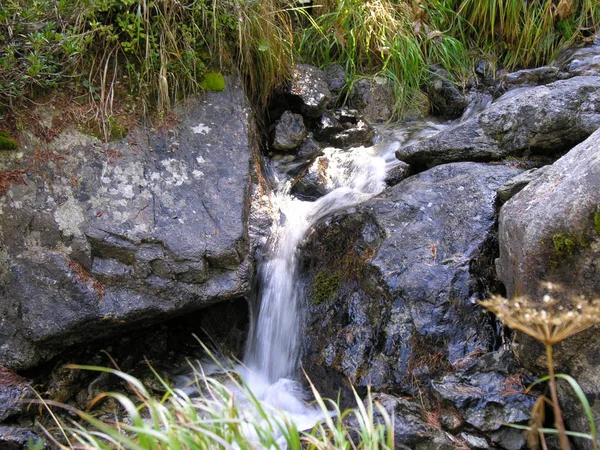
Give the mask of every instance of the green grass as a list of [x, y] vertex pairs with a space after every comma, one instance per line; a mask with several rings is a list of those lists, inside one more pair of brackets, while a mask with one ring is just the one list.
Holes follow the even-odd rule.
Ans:
[[[449, 71], [454, 82], [463, 83], [471, 76], [474, 61], [483, 58], [509, 70], [546, 64], [561, 48], [591, 39], [600, 22], [600, 3], [595, 0], [499, 0], [495, 1], [467, 0], [322, 0], [310, 11], [295, 7], [288, 0], [101, 0], [90, 2], [79, 0], [5, 0], [0, 7], [0, 109], [14, 110], [22, 104], [58, 87], [77, 91], [93, 105], [96, 117], [104, 123], [114, 114], [114, 100], [124, 97], [138, 101], [142, 112], [166, 112], [173, 103], [202, 91], [202, 78], [209, 72], [227, 73], [237, 67], [246, 83], [248, 94], [256, 105], [265, 106], [274, 88], [281, 86], [289, 79], [292, 65], [297, 60], [320, 66], [336, 63], [345, 66], [350, 86], [358, 77], [382, 75], [389, 79], [396, 93], [398, 117], [410, 110], [422, 110], [427, 103], [422, 92], [432, 64], [440, 64]], [[297, 17], [295, 30], [292, 26], [292, 16]]]
[[[228, 382], [222, 383], [197, 371], [194, 372], [197, 390], [203, 394], [198, 398], [190, 398], [183, 390], [175, 389], [155, 372], [165, 391], [161, 399], [153, 397], [141, 381], [125, 373], [113, 369], [88, 366], [71, 366], [71, 368], [111, 373], [125, 381], [132, 392], [131, 396], [120, 393], [103, 393], [91, 401], [91, 410], [84, 412], [64, 405], [77, 420], [66, 422], [56, 414], [56, 404], [42, 401], [58, 426], [54, 435], [47, 431], [48, 438], [60, 449], [107, 449], [114, 448], [131, 450], [160, 449], [250, 449], [263, 448], [299, 450], [342, 449], [360, 448], [365, 450], [392, 449], [394, 436], [391, 420], [384, 410], [367, 398], [367, 407], [356, 394], [357, 408], [341, 412], [337, 403], [323, 399], [312, 386], [316, 411], [322, 412], [323, 420], [308, 431], [299, 430], [287, 416], [260, 403], [248, 388], [233, 375]], [[119, 404], [123, 413], [112, 421], [103, 421], [95, 417], [93, 407], [106, 399], [115, 399]], [[351, 416], [358, 425], [355, 429], [350, 428], [346, 423]]]
[[75, 0], [8, 0], [0, 6], [0, 108], [15, 108], [26, 99], [35, 99], [42, 93], [59, 86], [82, 92], [94, 106], [100, 119], [106, 121], [113, 113], [114, 99], [126, 96], [141, 100], [143, 111], [167, 111], [173, 103], [202, 90], [201, 79], [209, 72], [228, 72], [237, 67], [248, 82], [249, 91], [254, 99], [264, 104], [272, 90], [286, 79], [292, 60], [291, 24], [287, 13], [277, 6], [276, 0], [253, 1], [241, 0], [220, 1], [216, 0], [175, 1], [171, 0], [102, 0], [91, 2]]

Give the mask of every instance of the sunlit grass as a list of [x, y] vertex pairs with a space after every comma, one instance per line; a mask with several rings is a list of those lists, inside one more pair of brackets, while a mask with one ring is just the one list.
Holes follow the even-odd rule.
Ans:
[[[191, 397], [186, 390], [172, 387], [169, 382], [153, 371], [166, 393], [160, 398], [153, 397], [140, 380], [118, 370], [89, 366], [68, 366], [76, 370], [90, 370], [110, 373], [125, 381], [132, 393], [128, 395], [121, 393], [102, 393], [92, 400], [87, 412], [67, 407], [79, 419], [64, 421], [56, 411], [60, 406], [48, 401], [44, 403], [53, 416], [57, 429], [52, 433], [46, 429], [46, 436], [60, 449], [125, 449], [129, 450], [226, 449], [341, 449], [361, 448], [366, 450], [393, 449], [393, 424], [385, 410], [372, 402], [369, 394], [364, 404], [355, 392], [357, 407], [343, 412], [337, 403], [322, 398], [311, 384], [314, 397], [313, 412], [322, 419], [310, 430], [300, 430], [290, 414], [259, 401], [245, 384], [232, 374], [226, 382], [220, 382], [196, 369], [193, 374], [193, 384], [200, 395]], [[110, 421], [97, 419], [93, 408], [106, 399], [116, 399], [123, 412]], [[347, 424], [350, 418], [358, 424], [354, 429]]]

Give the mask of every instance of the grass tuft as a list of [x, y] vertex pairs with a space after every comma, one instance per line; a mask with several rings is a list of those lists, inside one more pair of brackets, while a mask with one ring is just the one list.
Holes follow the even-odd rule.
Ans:
[[[223, 383], [202, 373], [198, 368], [194, 368], [193, 383], [199, 396], [190, 397], [187, 390], [172, 387], [168, 381], [152, 370], [166, 393], [160, 398], [153, 397], [141, 381], [119, 370], [99, 367], [70, 365], [70, 369], [89, 370], [110, 373], [122, 379], [132, 391], [131, 396], [120, 393], [102, 393], [92, 400], [87, 412], [66, 407], [71, 415], [76, 415], [79, 419], [64, 421], [51, 407], [59, 405], [49, 401], [44, 402], [60, 433], [54, 436], [48, 431], [47, 435], [60, 449], [101, 449], [116, 448], [129, 450], [166, 449], [245, 449], [264, 448], [300, 450], [359, 448], [367, 450], [391, 450], [393, 446], [393, 428], [391, 420], [383, 408], [373, 404], [369, 393], [365, 406], [356, 393], [357, 408], [341, 412], [337, 403], [322, 398], [311, 384], [316, 406], [315, 413], [323, 419], [310, 430], [299, 430], [291, 416], [259, 401], [243, 382], [233, 374]], [[121, 411], [112, 419], [99, 420], [92, 408], [106, 399], [112, 399], [120, 405]], [[358, 426], [354, 429], [347, 425], [346, 419], [353, 415]]]

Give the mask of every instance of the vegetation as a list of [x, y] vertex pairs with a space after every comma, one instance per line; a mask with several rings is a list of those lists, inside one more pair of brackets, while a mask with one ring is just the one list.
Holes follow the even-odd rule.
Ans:
[[397, 93], [397, 113], [420, 107], [426, 101], [421, 89], [427, 80], [431, 64], [439, 64], [446, 68], [456, 82], [464, 82], [469, 77], [475, 60], [483, 58], [498, 66], [512, 69], [547, 63], [561, 47], [589, 39], [600, 20], [600, 4], [594, 0], [493, 0], [324, 0], [310, 9], [294, 7], [294, 2], [286, 0], [201, 0], [180, 2], [171, 0], [5, 0], [0, 7], [0, 108], [9, 108], [58, 86], [70, 87], [94, 105], [96, 114], [105, 124], [111, 115], [115, 98], [126, 96], [140, 100], [137, 112], [164, 111], [174, 102], [202, 89], [202, 79], [208, 73], [226, 72], [237, 65], [247, 83], [249, 93], [257, 104], [265, 105], [273, 88], [288, 80], [291, 65], [296, 58], [317, 65], [340, 63], [345, 67], [350, 85], [360, 76], [383, 75], [391, 81]]
[[[50, 402], [42, 402], [51, 414], [58, 428], [54, 433], [46, 431], [48, 438], [60, 449], [104, 449], [115, 448], [131, 450], [160, 449], [271, 449], [314, 450], [360, 448], [366, 450], [392, 450], [394, 437], [392, 423], [387, 413], [379, 405], [373, 405], [369, 394], [365, 407], [356, 393], [357, 408], [341, 412], [337, 403], [325, 400], [313, 389], [317, 409], [323, 420], [308, 431], [298, 430], [293, 421], [283, 413], [263, 404], [233, 374], [224, 384], [195, 370], [195, 385], [201, 397], [191, 398], [182, 390], [172, 388], [167, 381], [154, 372], [166, 392], [162, 398], [154, 398], [141, 381], [127, 374], [113, 369], [88, 366], [70, 366], [74, 369], [84, 369], [111, 373], [126, 381], [133, 394], [105, 393], [94, 398], [86, 412]], [[122, 408], [122, 415], [111, 422], [98, 419], [91, 408], [107, 399], [115, 399]], [[60, 406], [81, 420], [66, 423], [54, 412], [52, 406]], [[354, 429], [346, 423], [352, 419], [357, 425]], [[31, 442], [30, 448], [40, 448], [40, 444]]]
[[340, 274], [328, 274], [324, 272], [319, 272], [315, 277], [313, 283], [313, 296], [312, 303], [316, 305], [320, 304], [334, 297], [338, 291], [340, 283]]
[[[525, 298], [517, 298], [510, 300], [496, 296], [480, 303], [509, 327], [522, 332], [541, 342], [545, 346], [548, 375], [535, 383], [548, 382], [552, 401], [543, 396], [536, 403], [532, 412], [530, 427], [522, 427], [528, 431], [528, 440], [533, 448], [537, 448], [541, 440], [543, 448], [547, 448], [543, 434], [558, 434], [561, 450], [571, 449], [567, 436], [581, 437], [591, 440], [594, 449], [598, 449], [598, 434], [591, 407], [581, 388], [573, 378], [565, 374], [555, 374], [553, 351], [554, 345], [574, 335], [600, 323], [600, 299], [590, 300], [583, 298], [571, 298], [559, 299], [555, 286], [548, 284], [548, 293], [538, 302]], [[575, 392], [589, 422], [590, 433], [568, 432], [565, 427], [558, 397], [557, 378], [566, 380]], [[556, 429], [543, 428], [544, 417], [543, 413], [546, 403], [552, 406]]]

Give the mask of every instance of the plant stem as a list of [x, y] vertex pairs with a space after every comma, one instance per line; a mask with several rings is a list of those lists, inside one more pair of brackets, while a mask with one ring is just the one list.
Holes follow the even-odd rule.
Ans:
[[555, 376], [553, 359], [552, 346], [551, 344], [546, 344], [547, 362], [549, 374], [549, 383], [555, 419], [555, 425], [560, 435], [558, 435], [560, 444], [562, 450], [569, 450], [571, 449], [569, 441], [567, 437], [561, 410], [559, 405], [556, 380]]

